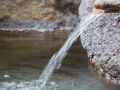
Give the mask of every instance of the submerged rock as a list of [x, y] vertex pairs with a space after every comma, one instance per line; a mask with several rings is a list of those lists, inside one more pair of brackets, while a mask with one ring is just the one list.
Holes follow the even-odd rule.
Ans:
[[[89, 25], [87, 30], [84, 30], [82, 34], [81, 35], [81, 40], [83, 47], [87, 50], [88, 54], [88, 57], [90, 57], [90, 64], [95, 67], [93, 67], [93, 71], [97, 72], [103, 76], [111, 82], [115, 84], [116, 84], [120, 85], [120, 13], [102, 13], [102, 15], [95, 21]], [[88, 0], [84, 1], [84, 0], [83, 1], [80, 7], [81, 7], [79, 10], [81, 20], [85, 21], [84, 20], [88, 15], [92, 13], [93, 8], [94, 4], [94, 2], [95, 1], [91, 2]], [[82, 13], [82, 9], [81, 8], [82, 8], [87, 11], [85, 11]], [[87, 6], [84, 6], [84, 4], [85, 2]], [[81, 12], [82, 14], [81, 16]]]

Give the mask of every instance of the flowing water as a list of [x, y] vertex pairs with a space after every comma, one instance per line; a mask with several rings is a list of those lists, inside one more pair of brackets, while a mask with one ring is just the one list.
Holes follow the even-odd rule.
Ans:
[[[68, 52], [68, 51], [72, 45], [82, 33], [83, 31], [87, 29], [89, 25], [97, 19], [97, 18], [101, 16], [99, 15], [90, 14], [84, 21], [77, 25], [77, 26], [69, 36], [65, 43], [64, 42], [65, 38], [61, 37], [57, 40], [61, 40], [61, 44], [59, 45], [60, 41], [57, 41], [57, 44], [55, 38], [53, 38], [53, 32], [49, 32], [50, 34], [51, 35], [43, 35], [48, 32], [46, 32], [45, 32], [39, 35], [42, 37], [38, 38], [35, 34], [36, 37], [32, 36], [34, 32], [32, 32], [32, 35], [28, 38], [29, 35], [25, 35], [24, 37], [25, 32], [22, 33], [22, 37], [16, 32], [14, 32], [15, 36], [13, 36], [13, 34], [7, 36], [5, 31], [5, 35], [0, 36], [0, 90], [110, 90], [105, 86], [93, 75], [92, 75], [86, 67], [87, 67], [86, 62], [87, 64], [87, 57], [85, 52], [79, 53], [72, 53], [76, 55], [69, 54], [71, 55], [68, 56], [71, 56], [64, 64], [64, 61], [62, 66], [62, 63], [63, 59], [64, 59]], [[51, 58], [48, 64], [43, 71], [42, 70], [45, 65], [48, 61], [47, 61], [53, 53], [55, 51], [62, 45], [63, 44], [59, 51], [56, 52]], [[79, 50], [78, 47], [81, 45], [78, 45], [74, 48], [78, 48], [74, 51]], [[56, 69], [56, 72], [53, 76], [52, 74]], [[54, 46], [54, 44], [57, 48], [56, 50]], [[67, 61], [71, 59], [73, 61]], [[81, 59], [84, 61], [79, 61]], [[40, 76], [40, 72], [43, 72], [41, 74]], [[47, 39], [45, 39], [45, 36], [46, 36]], [[9, 34], [11, 33], [13, 32], [9, 32]], [[37, 34], [39, 36], [38, 31]], [[54, 33], [58, 35], [56, 32]], [[41, 41], [40, 42], [40, 43], [37, 42]], [[65, 64], [67, 63], [66, 62], [70, 63]], [[80, 62], [79, 64], [77, 63]]]
[[[52, 74], [55, 69], [59, 69], [61, 65], [61, 61], [62, 62], [64, 57], [66, 56], [68, 51], [71, 46], [77, 39], [84, 30], [87, 29], [88, 25], [90, 24], [97, 19], [100, 15], [96, 15], [92, 14], [88, 17], [87, 17], [85, 21], [80, 24], [77, 25], [77, 26], [69, 36], [65, 43], [62, 47], [58, 52], [54, 54], [50, 60], [50, 61], [46, 67], [43, 71], [39, 79], [37, 80], [35, 80], [30, 82], [26, 82], [14, 83], [16, 82], [8, 83], [4, 83], [3, 81], [2, 86], [5, 86], [5, 89], [7, 84], [7, 88], [11, 90], [17, 90], [15, 89], [20, 90], [48, 90], [48, 88], [51, 89], [49, 88], [56, 89], [58, 86], [53, 82], [47, 82], [52, 75]], [[10, 76], [6, 74], [4, 74], [4, 78], [10, 78]], [[74, 86], [74, 80], [72, 83], [72, 86]], [[4, 87], [3, 90], [5, 90]]]
[[87, 27], [87, 26], [97, 19], [100, 15], [96, 15], [92, 14], [91, 15], [87, 17], [85, 21], [81, 23], [81, 25], [78, 24], [78, 25], [75, 30], [71, 33], [67, 40], [60, 50], [56, 53], [54, 54], [50, 60], [50, 61], [43, 72], [40, 77], [40, 80], [44, 83], [41, 84], [41, 88], [43, 88], [46, 84], [52, 73], [55, 69], [56, 67], [58, 70], [61, 65], [61, 63], [63, 59], [66, 55], [68, 51], [71, 46], [77, 39], [80, 35], [81, 33], [82, 35], [82, 31], [88, 28]]
[[[40, 90], [40, 85], [41, 83], [38, 78], [43, 69], [48, 62], [49, 59], [52, 55], [55, 52], [63, 45], [68, 36], [70, 32], [71, 31], [62, 31], [46, 32], [42, 33], [38, 32], [6, 32], [0, 31], [0, 90]], [[79, 38], [72, 46], [69, 51], [67, 55], [61, 65], [60, 69], [56, 70], [55, 71], [54, 73], [48, 81], [45, 87], [46, 89], [47, 90], [111, 90], [113, 89], [108, 89], [105, 85], [101, 83], [98, 78], [89, 71], [87, 63], [88, 61], [87, 53], [86, 52], [82, 47], [80, 43], [80, 42]]]

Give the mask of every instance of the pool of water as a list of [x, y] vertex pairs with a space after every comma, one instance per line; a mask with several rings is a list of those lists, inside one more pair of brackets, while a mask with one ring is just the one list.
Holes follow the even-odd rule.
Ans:
[[[68, 31], [62, 31], [44, 32], [42, 33], [33, 31], [25, 32], [8, 32], [0, 31], [0, 90], [27, 90], [27, 89], [25, 85], [23, 85], [22, 89], [17, 88], [11, 89], [9, 88], [17, 84], [18, 85], [23, 82], [30, 82], [37, 81], [43, 69], [52, 55], [61, 47], [67, 38], [67, 37], [70, 32]], [[62, 63], [60, 69], [55, 71], [49, 81], [50, 82], [55, 85], [54, 89], [47, 88], [46, 90], [95, 90], [110, 90], [110, 88], [109, 88], [102, 83], [94, 74], [92, 74], [88, 68], [88, 60], [86, 52], [82, 47], [80, 43], [80, 42], [79, 38], [73, 45], [68, 53], [68, 54]], [[35, 89], [31, 89], [31, 90], [35, 90]], [[38, 89], [36, 89], [36, 90], [40, 90]]]

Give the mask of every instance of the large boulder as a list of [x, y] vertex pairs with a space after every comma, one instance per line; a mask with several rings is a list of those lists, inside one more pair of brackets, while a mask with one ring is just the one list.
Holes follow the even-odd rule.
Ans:
[[[106, 79], [115, 84], [116, 84], [120, 85], [120, 13], [111, 13], [107, 12], [109, 13], [102, 13], [102, 15], [97, 19], [90, 24], [87, 29], [83, 31], [80, 38], [83, 46], [87, 51], [88, 53], [88, 57], [90, 57], [90, 64], [94, 66], [93, 70], [104, 76]], [[94, 2], [96, 1], [85, 0], [85, 1], [83, 0], [80, 7], [79, 11], [81, 20], [84, 21], [92, 12], [94, 6]], [[85, 11], [82, 10], [84, 9]], [[86, 3], [86, 7], [85, 5]]]

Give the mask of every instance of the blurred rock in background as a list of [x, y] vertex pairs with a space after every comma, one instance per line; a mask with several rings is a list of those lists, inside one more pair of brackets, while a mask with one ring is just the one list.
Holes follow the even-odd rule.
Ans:
[[73, 29], [73, 28], [78, 21], [79, 21], [78, 16], [78, 9], [80, 2], [80, 0], [0, 0], [0, 29], [3, 30], [39, 30], [41, 31], [57, 29]]

